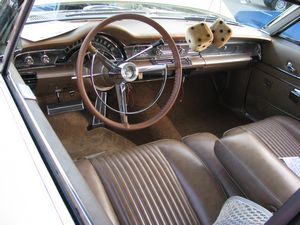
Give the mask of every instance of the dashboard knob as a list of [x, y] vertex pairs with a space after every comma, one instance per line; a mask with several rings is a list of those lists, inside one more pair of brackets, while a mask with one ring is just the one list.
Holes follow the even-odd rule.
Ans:
[[180, 47], [179, 47], [178, 51], [179, 49], [179, 54], [182, 56], [186, 54], [186, 50], [184, 48]]
[[34, 64], [34, 60], [32, 56], [29, 55], [25, 57], [25, 61], [26, 65], [28, 65], [29, 66]]
[[48, 55], [45, 54], [41, 56], [41, 62], [44, 64], [49, 64], [50, 63], [50, 59]]
[[156, 56], [162, 56], [163, 55], [163, 51], [159, 48], [157, 47], [153, 49], [153, 54]]

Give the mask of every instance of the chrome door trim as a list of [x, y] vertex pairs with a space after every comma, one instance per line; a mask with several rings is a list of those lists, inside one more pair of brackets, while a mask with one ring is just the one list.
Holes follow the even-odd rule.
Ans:
[[300, 6], [296, 5], [293, 5], [284, 12], [277, 18], [265, 27], [264, 31], [268, 33], [271, 36], [275, 35], [279, 33], [285, 29], [293, 23], [299, 19], [300, 15]]

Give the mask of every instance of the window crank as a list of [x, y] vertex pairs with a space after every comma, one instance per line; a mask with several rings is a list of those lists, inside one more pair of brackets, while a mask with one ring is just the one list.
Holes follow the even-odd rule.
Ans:
[[289, 72], [292, 73], [296, 73], [296, 71], [295, 67], [294, 67], [292, 62], [288, 61], [287, 65], [286, 66]]

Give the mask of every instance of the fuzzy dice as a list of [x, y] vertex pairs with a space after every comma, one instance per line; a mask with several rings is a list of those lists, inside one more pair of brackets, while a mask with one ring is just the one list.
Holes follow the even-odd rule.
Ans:
[[204, 50], [208, 47], [210, 46], [213, 41], [213, 34], [210, 28], [206, 23], [202, 22], [198, 24], [196, 24], [188, 28], [185, 38], [186, 38], [186, 42], [188, 43], [190, 48], [194, 51], [195, 51], [199, 52]]
[[232, 30], [231, 29], [223, 20], [219, 19], [217, 19], [211, 27], [211, 30], [214, 36], [213, 42], [216, 47], [220, 48], [224, 46], [230, 38], [232, 34]]

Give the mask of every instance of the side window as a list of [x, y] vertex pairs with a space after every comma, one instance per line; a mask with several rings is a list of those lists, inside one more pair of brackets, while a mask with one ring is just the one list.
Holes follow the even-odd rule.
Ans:
[[280, 37], [286, 39], [295, 43], [299, 45], [300, 45], [300, 21], [297, 21], [297, 22], [290, 26], [279, 35]]
[[18, 1], [16, 0], [0, 0], [0, 47], [3, 45], [5, 45], [11, 32], [12, 31], [16, 16], [17, 16], [18, 8]]

